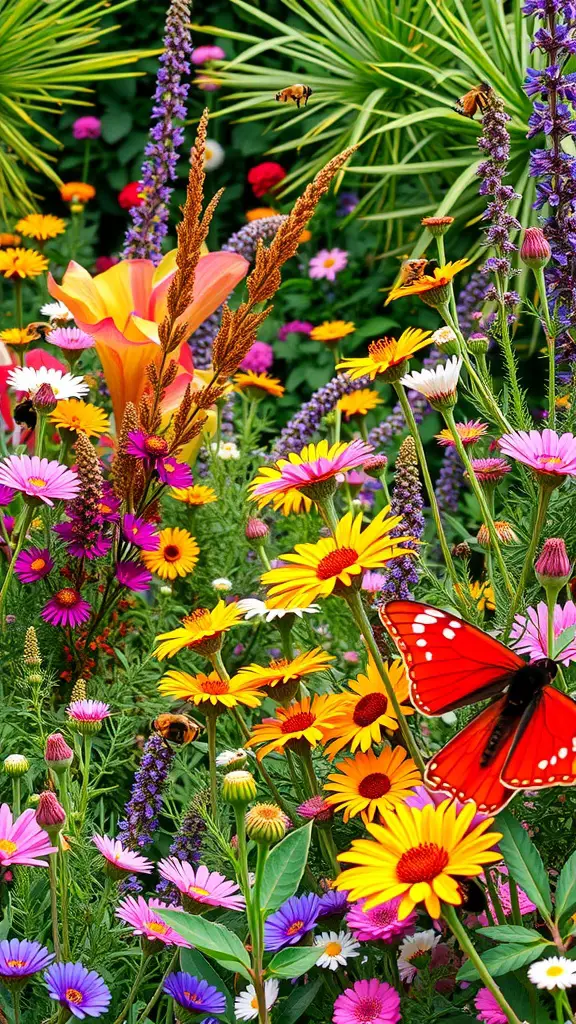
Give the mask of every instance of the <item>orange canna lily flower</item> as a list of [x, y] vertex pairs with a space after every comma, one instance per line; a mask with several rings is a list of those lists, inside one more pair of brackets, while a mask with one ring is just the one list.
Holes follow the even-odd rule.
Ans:
[[[165, 316], [168, 291], [176, 269], [176, 249], [166, 254], [157, 268], [149, 259], [124, 260], [95, 277], [74, 261], [69, 264], [60, 286], [49, 274], [48, 287], [51, 295], [64, 303], [73, 315], [78, 327], [93, 336], [112, 400], [116, 425], [120, 425], [126, 403], [131, 401], [137, 404], [141, 397], [146, 383], [145, 368], [152, 361], [160, 362], [158, 327]], [[247, 274], [249, 263], [236, 253], [214, 252], [201, 256], [196, 269], [193, 300], [179, 319], [186, 325], [190, 334], [227, 298], [234, 288]]]

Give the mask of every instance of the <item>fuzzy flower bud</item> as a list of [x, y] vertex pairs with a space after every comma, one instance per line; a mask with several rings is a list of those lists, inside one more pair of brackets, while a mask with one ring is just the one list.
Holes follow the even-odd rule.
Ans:
[[85, 679], [79, 678], [74, 685], [71, 692], [70, 702], [72, 703], [87, 699], [87, 691]]
[[54, 411], [57, 405], [57, 399], [51, 386], [47, 383], [43, 383], [38, 389], [34, 397], [34, 408], [41, 414], [46, 415]]
[[385, 474], [388, 463], [388, 459], [386, 455], [382, 454], [376, 454], [366, 459], [362, 465], [362, 468], [367, 475], [376, 479], [380, 479]]
[[46, 791], [40, 794], [36, 814], [36, 820], [39, 826], [43, 828], [51, 837], [60, 832], [66, 820], [66, 814], [55, 794], [50, 791]]
[[286, 822], [284, 813], [277, 805], [269, 803], [262, 803], [254, 806], [246, 815], [246, 831], [249, 838], [258, 843], [269, 844], [282, 839], [286, 831]]
[[35, 628], [31, 625], [26, 632], [24, 644], [24, 662], [26, 666], [33, 668], [41, 668], [42, 661]]
[[29, 769], [29, 763], [27, 759], [24, 755], [17, 754], [13, 754], [6, 757], [3, 763], [5, 773], [13, 777], [18, 777], [24, 775]]
[[242, 770], [236, 770], [226, 774], [222, 783], [222, 796], [224, 801], [235, 806], [245, 806], [254, 800], [257, 792], [256, 785], [254, 778], [250, 772]]
[[260, 541], [268, 537], [270, 531], [266, 523], [259, 519], [250, 517], [247, 522], [245, 533], [246, 539], [250, 541]]
[[73, 751], [68, 744], [61, 733], [57, 732], [48, 736], [46, 740], [45, 753], [45, 760], [49, 768], [58, 773], [64, 772], [72, 763], [74, 755]]
[[564, 540], [560, 538], [549, 538], [545, 542], [541, 552], [535, 564], [535, 573], [542, 586], [560, 589], [570, 579], [571, 567], [568, 557]]
[[431, 340], [434, 344], [443, 354], [454, 355], [458, 353], [458, 342], [457, 337], [454, 331], [451, 327], [445, 326], [436, 330], [431, 336]]
[[545, 267], [551, 259], [551, 248], [546, 238], [542, 229], [538, 227], [530, 227], [525, 230], [524, 237], [520, 251], [520, 257], [524, 264], [533, 270]]

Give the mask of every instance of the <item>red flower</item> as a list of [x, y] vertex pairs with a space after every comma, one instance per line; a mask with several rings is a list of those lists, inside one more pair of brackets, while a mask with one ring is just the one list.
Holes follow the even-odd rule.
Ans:
[[141, 183], [137, 181], [133, 181], [124, 187], [118, 195], [118, 201], [122, 209], [129, 209], [142, 205], [143, 201], [139, 194], [141, 190]]
[[[115, 256], [108, 256], [104, 255], [96, 258], [95, 263], [95, 269], [97, 274], [104, 272], [119, 262], [119, 258]], [[119, 197], [120, 205], [123, 205], [120, 198], [126, 190], [125, 188]], [[133, 205], [140, 205], [140, 200], [138, 203]], [[130, 189], [130, 186], [126, 187]]]
[[248, 181], [256, 197], [261, 197], [271, 190], [285, 178], [287, 173], [283, 167], [276, 162], [270, 161], [266, 161], [256, 166], [249, 171], [248, 176]]

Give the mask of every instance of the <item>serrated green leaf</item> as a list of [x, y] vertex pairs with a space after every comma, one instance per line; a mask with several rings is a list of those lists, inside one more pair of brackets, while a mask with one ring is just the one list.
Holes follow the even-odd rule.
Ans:
[[291, 832], [279, 843], [271, 851], [265, 865], [261, 893], [261, 906], [263, 910], [269, 912], [273, 911], [296, 892], [306, 866], [311, 837], [312, 821], [305, 826]]
[[556, 920], [558, 921], [567, 914], [573, 913], [576, 908], [576, 850], [564, 865], [562, 869], [556, 885], [555, 902], [555, 906]]
[[315, 947], [288, 947], [278, 952], [269, 964], [266, 970], [267, 974], [282, 978], [297, 978], [312, 968], [322, 953], [323, 947], [317, 946]]
[[[508, 943], [499, 945], [483, 953], [481, 959], [493, 977], [504, 975], [519, 969], [531, 963], [548, 951], [555, 948], [551, 942], [541, 941], [530, 946], [518, 943]], [[457, 980], [462, 981], [475, 981], [479, 976], [472, 962], [467, 960], [458, 973]]]
[[549, 917], [552, 911], [552, 903], [549, 882], [540, 854], [523, 827], [507, 810], [497, 816], [496, 825], [504, 835], [499, 845], [511, 875], [545, 917]]
[[535, 929], [521, 926], [507, 925], [500, 926], [490, 926], [478, 929], [477, 933], [502, 943], [514, 943], [529, 944], [542, 941], [542, 934]]
[[173, 910], [158, 910], [159, 916], [179, 934], [195, 947], [221, 965], [240, 974], [249, 981], [251, 980], [248, 968], [250, 968], [250, 958], [248, 953], [238, 936], [223, 926], [215, 922], [208, 921], [204, 918]]

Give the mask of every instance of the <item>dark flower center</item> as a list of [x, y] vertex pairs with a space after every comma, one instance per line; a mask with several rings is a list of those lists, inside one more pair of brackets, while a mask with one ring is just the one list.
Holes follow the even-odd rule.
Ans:
[[410, 849], [405, 852], [400, 859], [397, 866], [397, 877], [400, 882], [413, 884], [421, 882], [430, 882], [440, 874], [449, 862], [449, 855], [443, 848], [434, 843], [424, 843]]
[[145, 450], [152, 455], [159, 456], [166, 454], [168, 450], [168, 445], [165, 439], [152, 434], [151, 436], [147, 437], [144, 443]]
[[391, 787], [391, 783], [389, 777], [383, 773], [372, 773], [364, 778], [359, 785], [359, 794], [368, 799], [376, 799], [381, 797], [390, 791]]
[[353, 720], [356, 725], [363, 727], [369, 726], [387, 712], [388, 700], [384, 694], [377, 692], [366, 694], [366, 695], [359, 700], [353, 712]]
[[302, 711], [295, 714], [283, 722], [281, 726], [282, 733], [294, 733], [305, 730], [311, 726], [312, 726], [315, 721], [315, 715], [310, 712], [306, 712]]
[[298, 933], [304, 926], [304, 921], [300, 920], [295, 921], [287, 928], [286, 933], [287, 936], [292, 936]]
[[163, 555], [165, 561], [172, 562], [176, 561], [180, 558], [181, 554], [180, 549], [177, 545], [169, 544], [164, 548]]
[[354, 1008], [353, 1015], [358, 1024], [369, 1024], [379, 1018], [382, 1010], [382, 1002], [379, 998], [372, 998], [360, 999]]

